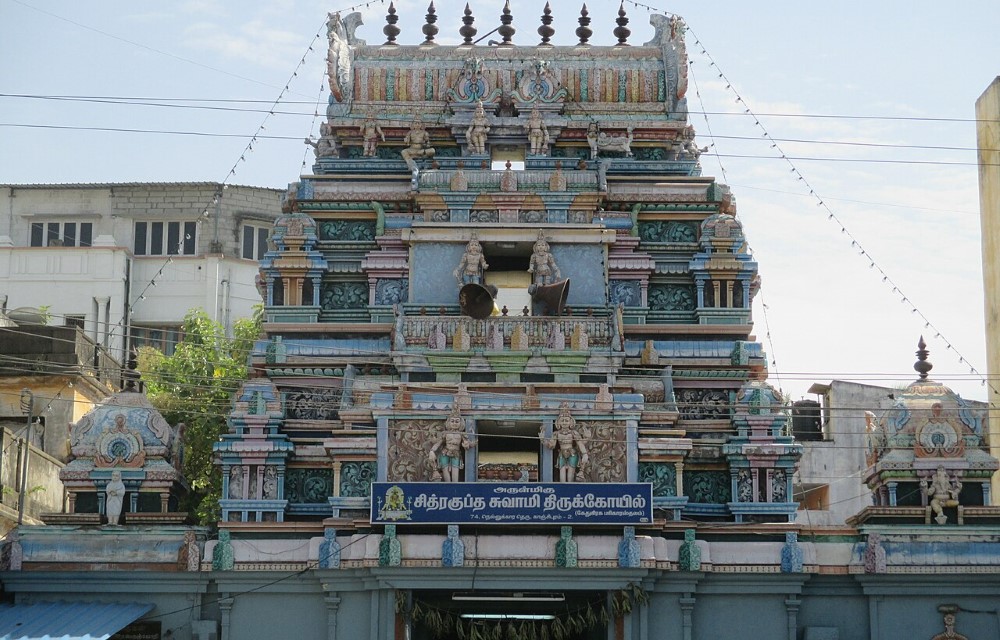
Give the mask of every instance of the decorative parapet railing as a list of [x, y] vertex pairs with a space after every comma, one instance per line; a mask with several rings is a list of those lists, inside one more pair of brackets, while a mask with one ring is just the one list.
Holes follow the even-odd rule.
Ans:
[[[580, 351], [599, 349], [620, 352], [619, 342], [613, 318], [607, 317], [495, 317], [479, 320], [467, 317], [443, 316], [403, 317], [397, 325], [397, 331], [401, 330], [406, 350], [417, 349], [423, 351], [466, 351], [473, 350], [500, 351], [504, 350], [523, 351], [539, 348]], [[401, 350], [398, 337], [392, 349]]]
[[[480, 191], [502, 191], [501, 182], [506, 171], [502, 170], [488, 170], [472, 169], [463, 171], [467, 184], [467, 190], [472, 193]], [[548, 191], [554, 172], [549, 170], [523, 170], [521, 171], [511, 171], [519, 191], [530, 190]], [[560, 173], [565, 180], [565, 190], [596, 190], [598, 186], [598, 176], [596, 171], [569, 170], [568, 166]], [[452, 190], [451, 184], [457, 170], [430, 170], [419, 174], [419, 185], [421, 189], [428, 189], [448, 191]]]

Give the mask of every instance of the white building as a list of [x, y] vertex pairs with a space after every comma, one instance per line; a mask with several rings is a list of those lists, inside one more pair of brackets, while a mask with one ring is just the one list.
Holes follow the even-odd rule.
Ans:
[[131, 334], [136, 344], [150, 344], [170, 352], [185, 312], [200, 307], [231, 330], [233, 320], [250, 315], [261, 299], [254, 284], [259, 260], [267, 249], [267, 239], [273, 220], [280, 212], [281, 190], [214, 183], [125, 183], [119, 184], [1, 185], [7, 200], [6, 215], [0, 215], [0, 298], [6, 296], [7, 309], [39, 308], [51, 315], [50, 324], [77, 325], [119, 357], [124, 347], [122, 336]]
[[[871, 504], [871, 492], [863, 481], [866, 468], [866, 427], [865, 412], [870, 411], [879, 416], [893, 405], [894, 389], [844, 381], [834, 380], [827, 384], [817, 383], [810, 387], [809, 392], [818, 395], [816, 432], [812, 438], [801, 432], [796, 433], [797, 440], [804, 448], [796, 476], [796, 500], [803, 504], [797, 515], [797, 522], [806, 525], [843, 525], [847, 519]], [[796, 403], [795, 413], [801, 413], [803, 403]]]

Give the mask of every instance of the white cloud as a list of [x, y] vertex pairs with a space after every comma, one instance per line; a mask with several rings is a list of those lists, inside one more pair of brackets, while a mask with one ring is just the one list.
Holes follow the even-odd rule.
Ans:
[[192, 48], [217, 52], [226, 58], [245, 61], [264, 67], [276, 69], [290, 69], [298, 60], [308, 43], [302, 34], [273, 26], [261, 20], [253, 20], [234, 27], [223, 27], [211, 22], [201, 22], [190, 25], [184, 31], [184, 44]]

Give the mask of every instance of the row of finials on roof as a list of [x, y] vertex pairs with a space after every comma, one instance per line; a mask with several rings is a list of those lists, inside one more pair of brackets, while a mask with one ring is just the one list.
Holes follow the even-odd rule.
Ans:
[[[506, 1], [500, 16], [500, 26], [495, 30], [502, 40], [498, 42], [491, 42], [501, 46], [513, 44], [512, 39], [516, 31], [512, 25], [513, 19], [509, 0]], [[475, 19], [468, 4], [466, 4], [459, 33], [463, 38], [462, 45], [472, 45], [477, 43], [474, 39], [479, 30], [474, 26]], [[396, 25], [399, 19], [394, 4], [390, 2], [386, 17], [386, 26], [382, 29], [387, 39], [384, 45], [396, 45], [395, 40], [402, 30]], [[429, 6], [421, 31], [425, 37], [424, 44], [434, 44], [434, 39], [440, 30], [436, 25], [438, 17], [432, 0]], [[551, 25], [553, 21], [550, 3], [546, 2], [537, 32], [541, 38], [540, 45], [549, 45], [555, 30]], [[629, 20], [622, 2], [619, 9], [616, 21], [617, 27], [612, 31], [618, 41], [616, 46], [628, 46], [627, 40], [631, 33], [627, 26]], [[594, 31], [589, 27], [591, 20], [586, 4], [583, 4], [578, 22], [580, 26], [574, 31], [579, 39], [579, 45], [587, 45]], [[337, 14], [331, 14], [331, 24], [335, 22]]]

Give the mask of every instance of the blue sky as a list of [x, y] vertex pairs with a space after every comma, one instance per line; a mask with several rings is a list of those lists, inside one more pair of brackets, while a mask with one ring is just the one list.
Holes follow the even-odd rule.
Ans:
[[[987, 389], [956, 352], [986, 375], [973, 102], [1000, 72], [1000, 2], [970, 1], [946, 5], [928, 2], [644, 2], [684, 16], [689, 26], [688, 49], [693, 65], [689, 103], [701, 146], [715, 144], [703, 158], [704, 173], [731, 184], [764, 281], [755, 312], [755, 333], [772, 359], [771, 379], [797, 400], [813, 382], [846, 379], [897, 387], [910, 381], [918, 336], [926, 335], [936, 377], [971, 399], [986, 399]], [[300, 140], [319, 128], [312, 114], [323, 81], [326, 11], [346, 10], [351, 4], [303, 0], [148, 3], [0, 0], [0, 182], [29, 183], [225, 180], [235, 165], [232, 183], [280, 187], [298, 178], [307, 149]], [[260, 103], [212, 105], [263, 110], [255, 112], [16, 98], [10, 94], [216, 100], [254, 100]], [[516, 43], [536, 43], [541, 3], [512, 1]], [[594, 44], [611, 44], [618, 2], [590, 1]], [[553, 9], [556, 44], [573, 44], [580, 3], [557, 0]], [[419, 41], [426, 4], [405, 0], [396, 3], [404, 44]], [[463, 2], [436, 1], [440, 43], [457, 43]], [[386, 5], [375, 0], [357, 34], [371, 43], [381, 42]], [[471, 2], [481, 35], [497, 25], [502, 1]], [[634, 45], [652, 37], [647, 11], [626, 3]], [[286, 83], [285, 102], [266, 121], [264, 134], [289, 139], [260, 139], [250, 153], [243, 150]], [[233, 135], [221, 136], [85, 131], [80, 126]], [[743, 113], [746, 104], [758, 115], [757, 121]]]

